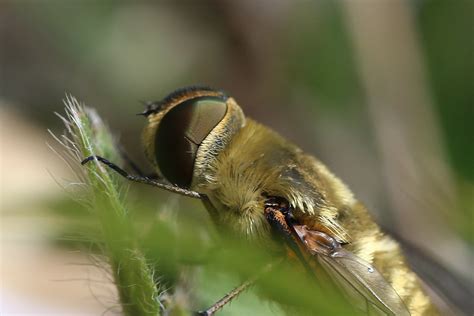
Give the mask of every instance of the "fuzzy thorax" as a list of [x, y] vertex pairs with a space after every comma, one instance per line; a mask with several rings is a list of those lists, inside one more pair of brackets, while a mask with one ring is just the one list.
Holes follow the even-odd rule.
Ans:
[[195, 183], [195, 189], [208, 195], [217, 209], [221, 208], [220, 213], [220, 220], [233, 229], [251, 239], [261, 235], [267, 234], [268, 226], [263, 215], [264, 194], [279, 196], [287, 199], [295, 209], [295, 215], [310, 215], [341, 241], [347, 240], [348, 236], [337, 220], [341, 209], [350, 208], [354, 202], [351, 192], [345, 187], [343, 183], [328, 171], [326, 167], [314, 158], [305, 154], [296, 146], [287, 141], [272, 130], [251, 120], [247, 120], [247, 124], [238, 131], [232, 138], [231, 142], [217, 155], [209, 155], [205, 161], [206, 174]]
[[413, 315], [431, 315], [434, 311], [429, 299], [423, 292], [415, 275], [406, 264], [398, 244], [388, 236], [382, 233], [363, 205], [355, 199], [349, 189], [320, 162], [313, 157], [304, 153], [298, 148], [268, 128], [248, 119], [246, 125], [237, 132], [219, 154], [206, 156], [205, 167], [206, 175], [195, 182], [195, 190], [206, 194], [217, 211], [217, 220], [237, 235], [264, 244], [271, 243], [270, 228], [264, 216], [265, 195], [279, 196], [287, 199], [294, 208], [294, 214], [297, 220], [315, 230], [325, 231], [342, 243], [348, 242], [347, 249], [376, 267], [386, 278], [405, 302]]

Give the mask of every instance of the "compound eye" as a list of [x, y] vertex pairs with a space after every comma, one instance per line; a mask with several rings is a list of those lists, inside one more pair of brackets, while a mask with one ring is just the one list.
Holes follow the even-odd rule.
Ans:
[[189, 188], [192, 180], [195, 159], [198, 148], [202, 142], [226, 114], [227, 108], [225, 101], [218, 97], [199, 97], [182, 102], [183, 103], [177, 105], [168, 112], [162, 119], [157, 130], [155, 141], [156, 160], [161, 172], [166, 179], [170, 182], [184, 188]]

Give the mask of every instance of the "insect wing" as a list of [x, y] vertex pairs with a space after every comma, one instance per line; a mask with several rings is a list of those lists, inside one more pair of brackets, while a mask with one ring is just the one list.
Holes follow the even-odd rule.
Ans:
[[370, 264], [359, 257], [344, 249], [331, 237], [321, 232], [308, 230], [306, 226], [294, 225], [293, 229], [311, 254], [316, 255], [321, 265], [341, 289], [344, 295], [358, 308], [365, 311], [369, 315], [410, 315], [409, 311], [397, 293], [381, 274]]
[[403, 302], [394, 289], [376, 269], [368, 263], [349, 252], [342, 249], [329, 256], [323, 255], [319, 255], [318, 259], [321, 264], [332, 277], [342, 290], [345, 295], [359, 308], [366, 311], [370, 315], [410, 315], [410, 314]]

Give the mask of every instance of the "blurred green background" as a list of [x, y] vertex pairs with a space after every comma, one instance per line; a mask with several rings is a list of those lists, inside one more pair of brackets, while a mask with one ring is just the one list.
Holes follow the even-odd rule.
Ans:
[[[134, 115], [144, 109], [140, 101], [157, 100], [180, 86], [203, 84], [222, 89], [235, 98], [247, 115], [269, 126], [319, 158], [344, 180], [380, 221], [430, 253], [457, 273], [472, 280], [472, 253], [474, 238], [474, 79], [473, 40], [474, 2], [469, 0], [453, 1], [269, 1], [53, 1], [1, 0], [0, 5], [0, 70], [2, 265], [2, 312], [41, 312], [97, 314], [114, 305], [108, 284], [101, 272], [85, 271], [67, 262], [88, 264], [86, 235], [93, 230], [93, 218], [53, 181], [53, 175], [62, 185], [74, 177], [62, 162], [47, 149], [45, 142], [54, 143], [45, 130], [61, 133], [63, 126], [53, 112], [63, 112], [62, 100], [68, 92], [97, 110], [110, 126], [129, 155], [140, 164], [146, 166], [140, 142], [144, 119]], [[132, 185], [130, 195], [138, 226], [146, 224], [149, 218], [173, 218], [173, 223], [190, 218], [207, 227], [209, 223], [205, 209], [197, 203], [138, 185]], [[200, 306], [205, 306], [230, 289], [237, 281], [225, 275], [217, 281], [205, 283]], [[274, 310], [260, 304], [254, 295], [246, 294], [241, 303], [236, 302], [222, 315], [238, 314], [256, 307], [268, 312]]]

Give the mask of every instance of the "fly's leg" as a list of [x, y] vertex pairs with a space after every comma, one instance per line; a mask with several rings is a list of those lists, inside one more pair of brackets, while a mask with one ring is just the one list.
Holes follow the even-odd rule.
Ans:
[[209, 316], [213, 315], [227, 304], [231, 302], [234, 299], [240, 294], [251, 286], [258, 280], [260, 276], [272, 270], [275, 265], [280, 263], [282, 261], [276, 261], [265, 266], [260, 273], [254, 276], [243, 283], [239, 286], [234, 289], [210, 307], [203, 311], [195, 312], [194, 315], [199, 316]]
[[131, 175], [121, 168], [115, 164], [102, 157], [98, 156], [89, 156], [82, 161], [81, 164], [84, 165], [91, 161], [97, 161], [105, 165], [113, 170], [125, 178], [131, 181], [145, 184], [153, 186], [175, 193], [194, 198], [201, 199], [204, 197], [200, 193], [183, 188], [173, 185], [165, 183], [160, 180], [157, 180], [143, 176], [137, 175]]
[[243, 283], [242, 284], [231, 291], [218, 301], [207, 309], [203, 311], [195, 312], [194, 315], [199, 316], [209, 316], [213, 315], [227, 304], [229, 303], [240, 294], [247, 289], [252, 285], [253, 285], [256, 280], [256, 276], [255, 278], [250, 279]]

